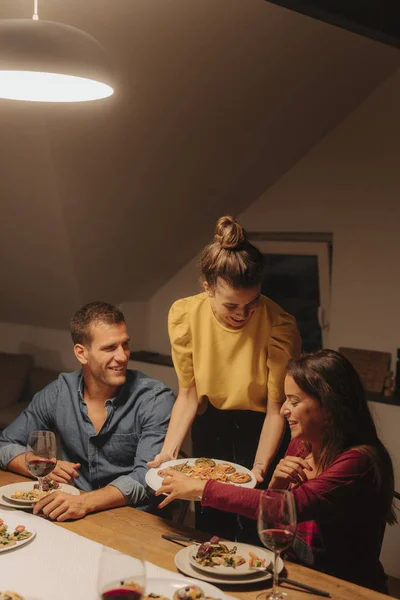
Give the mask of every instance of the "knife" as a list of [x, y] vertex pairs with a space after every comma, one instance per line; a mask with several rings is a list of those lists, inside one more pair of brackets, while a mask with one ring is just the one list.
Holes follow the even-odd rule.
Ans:
[[285, 577], [280, 577], [278, 574], [278, 581], [281, 583], [286, 583], [293, 586], [304, 590], [319, 596], [330, 598], [331, 597], [330, 593], [324, 591], [313, 587], [290, 579]]
[[162, 538], [172, 541], [179, 541], [196, 543], [200, 544], [204, 543], [204, 542], [185, 536], [178, 535], [172, 534], [162, 534]]

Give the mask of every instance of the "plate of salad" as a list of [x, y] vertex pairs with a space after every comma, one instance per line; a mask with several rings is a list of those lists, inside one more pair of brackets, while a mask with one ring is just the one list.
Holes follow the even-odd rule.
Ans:
[[[15, 549], [20, 547], [31, 541], [36, 535], [36, 531], [34, 531], [32, 527], [27, 528], [22, 522], [17, 521], [14, 515], [6, 513], [3, 518], [0, 518], [0, 553]], [[4, 513], [1, 513], [0, 517], [2, 517]], [[18, 519], [20, 519], [19, 515]]]
[[193, 546], [189, 556], [190, 564], [196, 569], [217, 575], [242, 576], [246, 576], [259, 572], [260, 569], [266, 569], [271, 565], [272, 553], [265, 549], [247, 544], [221, 541], [218, 537], [214, 536], [209, 541], [197, 546]]

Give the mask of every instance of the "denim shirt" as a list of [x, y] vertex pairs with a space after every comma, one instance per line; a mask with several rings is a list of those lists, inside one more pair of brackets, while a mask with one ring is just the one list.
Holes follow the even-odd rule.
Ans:
[[174, 401], [173, 392], [163, 384], [138, 371], [127, 370], [126, 381], [115, 398], [106, 401], [107, 417], [98, 434], [88, 416], [87, 406], [83, 398], [83, 371], [60, 374], [59, 378], [35, 395], [28, 407], [0, 435], [0, 468], [5, 470], [12, 459], [25, 452], [29, 432], [36, 430], [52, 430], [60, 437], [61, 459], [74, 463], [80, 463], [79, 476], [75, 481], [77, 487], [86, 491], [97, 490], [110, 484], [120, 490], [129, 505], [142, 505], [148, 503], [149, 491], [144, 478], [148, 469], [146, 463], [160, 451], [166, 434]]

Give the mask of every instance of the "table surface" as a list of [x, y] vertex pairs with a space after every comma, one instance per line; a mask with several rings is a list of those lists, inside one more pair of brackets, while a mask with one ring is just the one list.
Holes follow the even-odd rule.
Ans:
[[[55, 526], [62, 527], [75, 533], [105, 545], [111, 545], [121, 551], [129, 554], [132, 547], [132, 540], [137, 539], [143, 547], [146, 560], [171, 571], [178, 572], [174, 562], [174, 556], [185, 544], [175, 543], [162, 538], [161, 534], [165, 533], [183, 535], [187, 535], [196, 539], [209, 539], [209, 537], [194, 530], [143, 512], [130, 507], [123, 507], [91, 514], [80, 520], [63, 523], [55, 523]], [[358, 599], [371, 600], [387, 600], [388, 596], [379, 593], [344, 581], [290, 562], [285, 562], [287, 577], [330, 593], [333, 599], [350, 600]], [[265, 583], [242, 586], [223, 586], [222, 589], [242, 600], [265, 600], [265, 596], [260, 597], [260, 593], [267, 587]], [[280, 585], [288, 593], [287, 600], [309, 600], [319, 598], [319, 596], [295, 589], [287, 584]], [[21, 481], [27, 481], [24, 477], [8, 472], [0, 471], [0, 486]]]

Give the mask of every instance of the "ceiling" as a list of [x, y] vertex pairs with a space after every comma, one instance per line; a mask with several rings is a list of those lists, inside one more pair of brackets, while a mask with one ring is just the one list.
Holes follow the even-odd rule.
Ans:
[[[108, 51], [116, 79], [116, 95], [104, 101], [72, 105], [40, 105], [0, 100], [0, 212], [1, 216], [0, 257], [0, 321], [64, 328], [75, 309], [88, 300], [105, 299], [112, 302], [145, 301], [210, 239], [215, 219], [225, 213], [239, 214], [291, 167], [399, 66], [399, 51], [259, 0], [38, 0], [41, 18], [63, 22], [80, 28], [96, 37]], [[33, 0], [1, 0], [0, 18], [31, 17]]]

